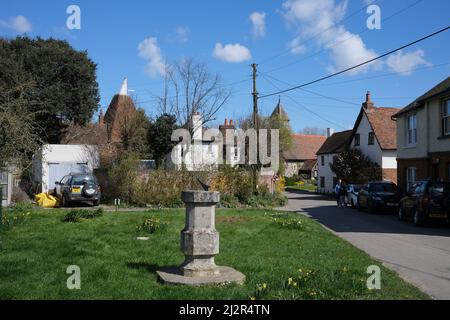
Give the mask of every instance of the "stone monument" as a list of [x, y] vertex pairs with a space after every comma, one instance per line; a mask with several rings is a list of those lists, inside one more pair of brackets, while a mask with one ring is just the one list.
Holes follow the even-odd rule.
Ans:
[[168, 269], [157, 271], [157, 273], [164, 282], [173, 284], [200, 285], [214, 284], [233, 283], [243, 284], [246, 276], [230, 267], [216, 266], [214, 259], [219, 252], [219, 234], [215, 227], [215, 207], [221, 198], [219, 192], [201, 191], [186, 191], [182, 193], [182, 199], [186, 204], [186, 218], [185, 227], [181, 232], [181, 249], [185, 256], [185, 261], [178, 269]]

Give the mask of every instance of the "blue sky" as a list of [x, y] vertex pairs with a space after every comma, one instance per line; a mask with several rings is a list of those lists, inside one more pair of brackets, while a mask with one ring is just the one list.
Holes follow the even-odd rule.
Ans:
[[[282, 1], [262, 0], [243, 0], [215, 1], [207, 0], [99, 1], [79, 1], [45, 0], [40, 1], [6, 0], [0, 6], [0, 36], [13, 37], [26, 32], [29, 36], [53, 37], [65, 39], [78, 50], [87, 50], [89, 55], [98, 65], [98, 78], [101, 96], [101, 106], [106, 107], [114, 94], [118, 92], [123, 77], [128, 77], [130, 86], [141, 105], [150, 116], [156, 114], [155, 96], [162, 93], [164, 80], [160, 66], [165, 60], [169, 63], [188, 57], [207, 63], [211, 71], [220, 73], [224, 84], [239, 83], [229, 87], [233, 92], [233, 97], [217, 116], [217, 122], [223, 122], [225, 118], [238, 119], [252, 111], [250, 65], [253, 61], [259, 64], [258, 90], [262, 94], [313, 80], [388, 51], [449, 25], [450, 0], [379, 0], [374, 2], [381, 10], [381, 30], [369, 30], [365, 24], [370, 15], [363, 8], [370, 0], [286, 0]], [[339, 130], [351, 128], [368, 89], [376, 105], [388, 107], [402, 107], [450, 75], [450, 30], [380, 62], [347, 74], [304, 88], [315, 93], [297, 90], [280, 97], [290, 117], [292, 126], [295, 131], [307, 126], [330, 127]], [[70, 30], [66, 28], [67, 7], [74, 4], [81, 8], [81, 30]], [[279, 96], [260, 100], [260, 111], [264, 114], [271, 113]]]

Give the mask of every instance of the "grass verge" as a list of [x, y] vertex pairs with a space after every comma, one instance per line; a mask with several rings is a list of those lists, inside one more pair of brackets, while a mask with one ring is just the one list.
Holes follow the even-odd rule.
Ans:
[[[283, 217], [270, 210], [217, 210], [217, 227], [220, 233], [221, 251], [216, 260], [218, 265], [232, 266], [247, 276], [245, 285], [210, 286], [197, 288], [167, 285], [158, 282], [155, 271], [163, 267], [179, 265], [183, 260], [179, 245], [179, 235], [184, 223], [184, 211], [175, 209], [144, 212], [108, 213], [96, 219], [82, 221], [78, 223], [63, 223], [62, 219], [66, 212], [57, 210], [49, 211], [34, 211], [21, 224], [2, 232], [3, 248], [0, 252], [0, 299], [214, 299], [428, 299], [426, 295], [400, 278], [364, 253], [326, 230], [314, 221], [304, 217], [286, 214], [286, 219], [300, 220], [299, 227], [292, 228], [293, 223], [273, 223]], [[138, 227], [148, 218], [158, 219], [167, 226], [148, 236], [148, 241], [137, 241]], [[368, 290], [366, 286], [367, 275], [366, 270], [371, 265], [381, 266], [382, 290]], [[65, 272], [69, 265], [78, 265], [81, 270], [81, 290], [68, 290], [66, 284], [69, 275]]]

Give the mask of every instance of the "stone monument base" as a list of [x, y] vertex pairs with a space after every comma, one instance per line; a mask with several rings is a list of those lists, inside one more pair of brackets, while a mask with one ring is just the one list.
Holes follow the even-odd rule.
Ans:
[[236, 283], [242, 285], [245, 281], [245, 275], [238, 271], [230, 267], [217, 267], [217, 272], [213, 274], [204, 276], [197, 276], [191, 277], [183, 275], [183, 271], [179, 268], [170, 268], [157, 271], [158, 276], [163, 282], [171, 284], [177, 284], [184, 285], [197, 286], [217, 284], [221, 284]]

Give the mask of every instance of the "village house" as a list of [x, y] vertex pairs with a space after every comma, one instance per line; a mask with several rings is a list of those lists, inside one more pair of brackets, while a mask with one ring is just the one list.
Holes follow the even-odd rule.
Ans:
[[334, 157], [344, 151], [346, 147], [350, 144], [352, 137], [353, 130], [344, 131], [332, 134], [331, 129], [327, 130], [328, 137], [320, 148], [317, 152], [318, 162], [317, 166], [318, 174], [318, 192], [323, 193], [330, 194], [334, 192], [334, 187], [337, 182], [337, 178], [331, 168], [331, 164], [333, 163]]
[[290, 177], [299, 176], [304, 179], [317, 179], [317, 156], [316, 154], [327, 138], [327, 137], [319, 135], [310, 135], [294, 134], [292, 137], [292, 145], [289, 150], [283, 152], [282, 155], [285, 162], [285, 176]]
[[399, 146], [397, 155], [398, 175], [398, 183], [400, 187], [407, 189], [413, 185], [415, 181], [428, 178], [450, 180], [450, 77], [449, 77], [418, 98], [413, 102], [395, 114], [393, 117], [397, 122], [397, 138]]
[[397, 184], [397, 161], [396, 163], [397, 153], [396, 122], [392, 120], [392, 116], [401, 109], [394, 108], [375, 107], [372, 101], [370, 92], [368, 92], [357, 119], [354, 126], [350, 147], [359, 149], [373, 162], [377, 163], [382, 168], [382, 180], [391, 181]]

